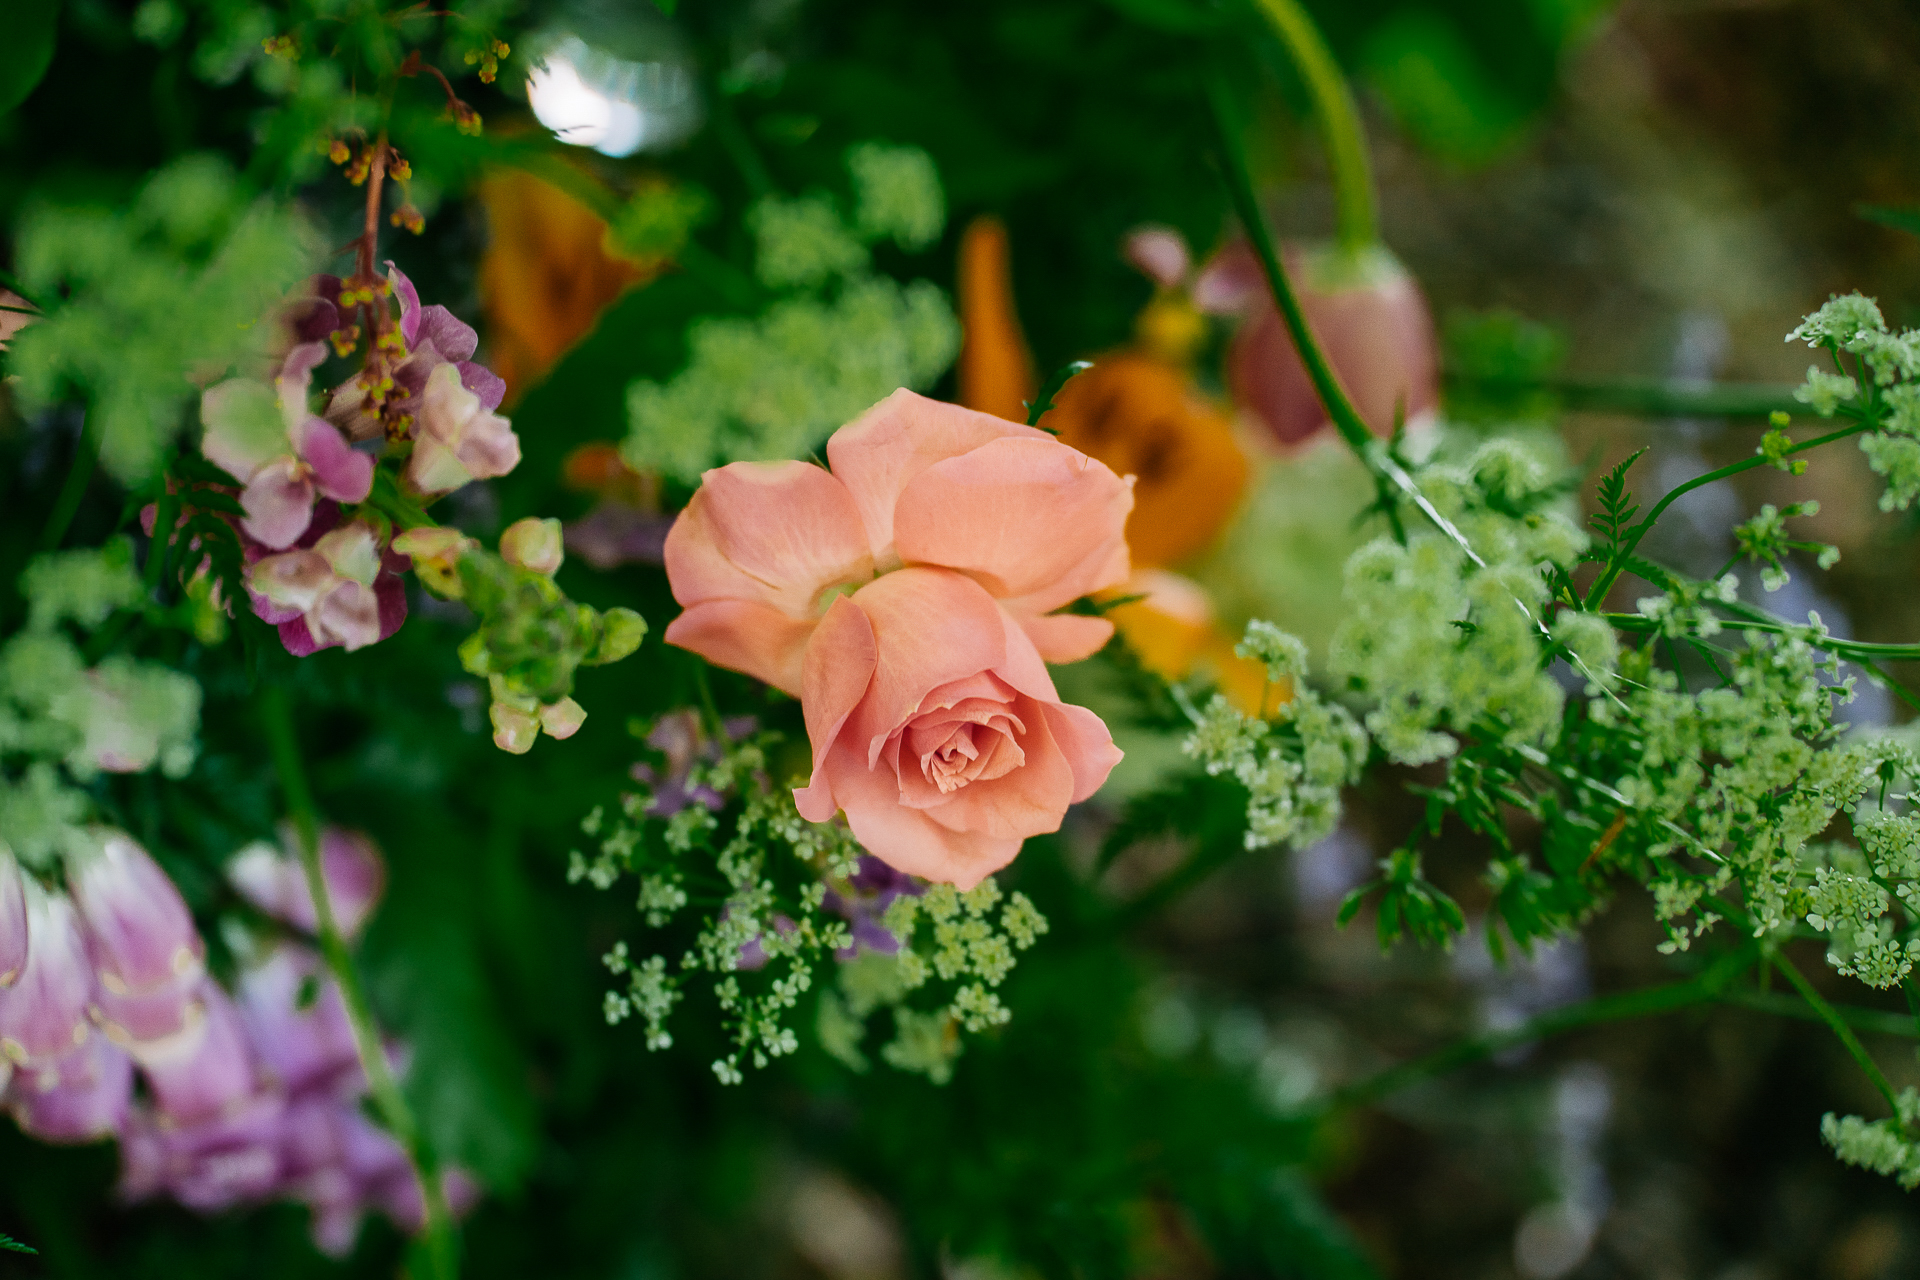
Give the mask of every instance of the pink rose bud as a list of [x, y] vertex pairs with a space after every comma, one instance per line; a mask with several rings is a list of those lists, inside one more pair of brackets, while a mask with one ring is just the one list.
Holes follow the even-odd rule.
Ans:
[[257, 1067], [239, 1016], [226, 993], [210, 980], [203, 982], [197, 992], [205, 1030], [191, 1042], [184, 1042], [171, 1053], [147, 1055], [141, 1064], [158, 1108], [175, 1124], [189, 1124], [220, 1114], [257, 1090]]
[[70, 862], [68, 878], [100, 984], [96, 997], [100, 1019], [117, 1041], [129, 1047], [160, 1041], [186, 1031], [194, 992], [204, 971], [204, 947], [187, 907], [168, 877], [142, 848], [121, 832], [106, 828], [94, 828], [94, 850]]
[[[1434, 330], [1427, 304], [1416, 282], [1386, 249], [1375, 247], [1355, 258], [1328, 247], [1287, 246], [1284, 260], [1309, 326], [1359, 414], [1376, 436], [1391, 436], [1398, 419], [1415, 425], [1438, 404], [1438, 363]], [[1331, 423], [1277, 310], [1263, 292], [1232, 343], [1227, 374], [1236, 400], [1254, 414], [1283, 446], [1301, 443]]]
[[501, 534], [499, 547], [501, 556], [515, 566], [548, 576], [556, 572], [564, 558], [562, 525], [559, 520], [528, 517], [513, 523]]
[[26, 964], [29, 946], [25, 892], [21, 870], [12, 852], [0, 843], [0, 990], [12, 986]]
[[24, 1070], [17, 1074], [7, 1095], [9, 1107], [24, 1132], [46, 1143], [87, 1143], [116, 1133], [126, 1120], [131, 1098], [133, 1079], [132, 1059], [102, 1036], [90, 1036], [84, 1044], [36, 1072]]
[[1044, 432], [901, 390], [834, 434], [826, 448], [831, 471], [804, 462], [736, 463], [710, 472], [668, 536], [664, 556], [672, 590], [685, 609], [665, 633], [668, 641], [800, 696], [815, 763], [811, 781], [795, 795], [802, 817], [824, 822], [843, 809], [855, 835], [876, 857], [909, 874], [970, 887], [1014, 858], [1026, 836], [1058, 830], [1067, 808], [1097, 791], [1121, 756], [1096, 714], [1061, 701], [1044, 664], [1087, 658], [1113, 634], [1110, 621], [1056, 612], [1081, 596], [1125, 581], [1130, 570], [1123, 526], [1133, 503], [1131, 482]]
[[91, 1033], [86, 1011], [95, 988], [94, 973], [73, 907], [66, 895], [46, 893], [34, 880], [24, 880], [29, 946], [27, 961], [12, 987], [0, 992], [0, 1052], [19, 1067], [35, 1069], [63, 1058], [85, 1044]]
[[[285, 849], [261, 841], [241, 851], [228, 865], [227, 878], [239, 893], [261, 911], [310, 934], [318, 931], [318, 920], [303, 865]], [[337, 927], [349, 938], [357, 934], [371, 914], [384, 889], [384, 863], [376, 846], [364, 835], [329, 826], [320, 833], [321, 867]], [[290, 830], [282, 834], [288, 847], [299, 838]]]

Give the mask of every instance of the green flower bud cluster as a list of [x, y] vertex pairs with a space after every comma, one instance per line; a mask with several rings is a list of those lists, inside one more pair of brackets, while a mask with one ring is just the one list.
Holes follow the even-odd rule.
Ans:
[[648, 631], [645, 620], [628, 608], [603, 611], [569, 600], [552, 579], [560, 563], [558, 521], [521, 521], [503, 534], [501, 555], [474, 548], [458, 555], [458, 594], [480, 617], [480, 626], [458, 648], [464, 669], [489, 681], [495, 743], [516, 755], [529, 750], [542, 730], [558, 739], [575, 733], [587, 714], [571, 696], [576, 670], [618, 661], [636, 651]]
[[1826, 571], [1839, 561], [1839, 549], [1833, 545], [1789, 539], [1784, 522], [1790, 518], [1816, 515], [1821, 507], [1815, 499], [1789, 505], [1784, 511], [1765, 503], [1758, 514], [1734, 528], [1734, 535], [1742, 554], [1763, 563], [1762, 585], [1769, 592], [1778, 591], [1791, 580], [1784, 563], [1787, 553], [1795, 550], [1814, 554], [1819, 568]]
[[689, 360], [679, 374], [665, 382], [638, 381], [628, 391], [629, 432], [622, 454], [635, 469], [659, 471], [692, 484], [710, 466], [734, 460], [802, 457], [829, 434], [899, 387], [925, 389], [946, 370], [959, 350], [959, 325], [943, 293], [929, 281], [900, 282], [873, 272], [868, 244], [885, 236], [914, 249], [938, 239], [945, 212], [931, 162], [921, 151], [868, 144], [848, 152], [856, 193], [855, 216], [849, 223], [826, 194], [763, 198], [746, 217], [756, 245], [756, 274], [764, 286], [783, 295], [757, 317], [707, 318], [689, 329]]
[[1838, 1157], [1846, 1163], [1895, 1178], [1904, 1190], [1920, 1189], [1920, 1143], [1911, 1135], [1920, 1124], [1920, 1092], [1908, 1087], [1897, 1096], [1898, 1117], [1872, 1121], [1856, 1116], [1840, 1117], [1828, 1112], [1821, 1122], [1821, 1135]]
[[1824, 418], [1841, 412], [1868, 426], [1859, 443], [1874, 471], [1888, 480], [1880, 502], [1881, 510], [1907, 509], [1920, 494], [1920, 330], [1890, 331], [1875, 301], [1855, 293], [1834, 297], [1786, 336], [1826, 351], [1836, 367], [1832, 373], [1813, 365], [1795, 396]]

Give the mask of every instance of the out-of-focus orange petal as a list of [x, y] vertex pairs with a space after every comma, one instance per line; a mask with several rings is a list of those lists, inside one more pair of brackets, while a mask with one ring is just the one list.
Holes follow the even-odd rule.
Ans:
[[1135, 567], [1175, 565], [1204, 549], [1218, 535], [1234, 511], [1248, 480], [1248, 463], [1234, 435], [1229, 417], [1198, 394], [1185, 370], [1145, 354], [1123, 351], [1099, 358], [1091, 369], [1066, 383], [1045, 423], [1067, 444], [1103, 462], [1120, 475], [1136, 475], [1135, 506], [1125, 529]]
[[616, 444], [611, 442], [591, 442], [579, 446], [569, 453], [563, 463], [562, 473], [565, 484], [576, 491], [591, 493], [634, 507], [650, 511], [658, 509], [658, 476], [634, 471], [625, 463]]
[[1017, 422], [1027, 421], [1026, 403], [1037, 394], [1036, 378], [1013, 299], [1007, 231], [999, 219], [983, 214], [968, 224], [961, 241], [957, 286], [964, 338], [957, 371], [960, 400], [965, 406]]
[[1217, 626], [1212, 607], [1203, 587], [1191, 580], [1159, 569], [1136, 572], [1126, 585], [1109, 596], [1141, 595], [1146, 598], [1115, 607], [1106, 614], [1147, 669], [1170, 681], [1183, 680], [1200, 668], [1217, 682], [1222, 693], [1244, 713], [1269, 715], [1292, 697], [1291, 681], [1269, 684], [1263, 663], [1239, 657], [1234, 651], [1236, 641]]
[[520, 171], [499, 171], [488, 176], [479, 187], [489, 224], [489, 244], [480, 266], [480, 286], [487, 323], [489, 364], [506, 380], [508, 401], [515, 399], [550, 369], [562, 354], [590, 331], [602, 310], [628, 288], [658, 274], [606, 254], [603, 245], [607, 224], [587, 207], [554, 186]]

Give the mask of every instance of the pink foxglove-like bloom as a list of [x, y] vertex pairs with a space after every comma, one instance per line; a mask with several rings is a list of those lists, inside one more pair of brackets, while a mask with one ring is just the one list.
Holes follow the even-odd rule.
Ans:
[[11, 987], [0, 991], [0, 1052], [25, 1074], [51, 1065], [84, 1046], [92, 1034], [87, 1012], [95, 989], [94, 972], [72, 903], [64, 894], [49, 894], [31, 879], [25, 881], [29, 947], [26, 964]]
[[1130, 482], [1043, 432], [901, 390], [834, 434], [826, 447], [831, 472], [806, 463], [737, 463], [710, 472], [667, 538], [665, 557], [672, 590], [686, 611], [669, 626], [667, 640], [800, 696], [815, 758], [811, 781], [795, 795], [802, 816], [824, 822], [840, 810], [867, 849], [900, 871], [968, 887], [1012, 860], [1026, 836], [1057, 830], [1068, 806], [1092, 795], [1121, 757], [1103, 723], [1091, 711], [1061, 702], [1044, 665], [1090, 656], [1113, 632], [1104, 619], [1055, 612], [1081, 596], [1124, 581], [1130, 566], [1122, 529], [1132, 503]]
[[326, 341], [311, 341], [293, 347], [271, 389], [244, 377], [231, 379], [208, 389], [202, 397], [203, 454], [242, 482], [243, 529], [252, 538], [274, 551], [290, 547], [308, 529], [316, 499], [322, 496], [353, 504], [366, 499], [371, 489], [374, 461], [370, 455], [353, 450], [335, 426], [309, 411], [307, 398], [312, 372], [326, 358]]
[[6, 1101], [22, 1131], [49, 1143], [82, 1143], [95, 1141], [118, 1132], [127, 1118], [132, 1093], [133, 1065], [129, 1056], [102, 1036], [90, 1036], [83, 1045], [38, 1070], [23, 1070], [14, 1076]]
[[337, 644], [351, 651], [382, 640], [398, 628], [406, 613], [404, 586], [395, 572], [406, 565], [404, 558], [383, 551], [371, 526], [359, 521], [329, 529], [309, 546], [259, 558], [247, 566], [247, 583], [257, 615], [280, 628], [282, 642], [290, 652], [302, 656]]
[[96, 828], [95, 850], [69, 867], [70, 886], [97, 977], [94, 1016], [111, 1038], [140, 1057], [145, 1047], [158, 1047], [179, 1038], [199, 1039], [197, 992], [204, 974], [203, 945], [187, 907], [169, 878], [144, 850], [121, 832]]
[[[304, 867], [288, 849], [261, 842], [242, 850], [227, 867], [227, 878], [246, 899], [262, 911], [309, 934], [318, 932], [318, 922]], [[385, 868], [378, 850], [367, 837], [335, 827], [323, 829], [320, 839], [321, 864], [336, 922], [342, 933], [352, 938], [366, 921], [384, 888]], [[283, 843], [290, 847], [298, 836], [290, 830], [283, 833]]]

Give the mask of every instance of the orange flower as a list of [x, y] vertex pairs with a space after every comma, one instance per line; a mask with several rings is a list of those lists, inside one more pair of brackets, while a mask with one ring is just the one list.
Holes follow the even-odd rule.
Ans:
[[964, 340], [957, 371], [961, 402], [968, 407], [1016, 422], [1026, 422], [1026, 405], [1037, 393], [1036, 379], [1013, 300], [1006, 227], [995, 217], [979, 216], [970, 223], [962, 237], [957, 285]]
[[1148, 567], [1176, 565], [1199, 552], [1215, 539], [1232, 515], [1247, 482], [1248, 466], [1226, 415], [1197, 394], [1186, 371], [1148, 355], [1124, 351], [1096, 359], [1093, 368], [1066, 383], [1045, 423], [1067, 444], [1103, 462], [1118, 473], [1136, 475], [1135, 507], [1126, 528], [1135, 565]]
[[605, 307], [628, 288], [658, 274], [609, 255], [603, 247], [607, 224], [587, 207], [554, 186], [522, 172], [506, 171], [490, 175], [480, 186], [491, 239], [479, 270], [492, 365], [507, 382], [510, 403], [550, 369], [562, 354], [589, 332]]
[[1291, 684], [1269, 685], [1264, 664], [1235, 655], [1235, 640], [1217, 625], [1212, 604], [1204, 588], [1194, 581], [1169, 572], [1149, 569], [1136, 572], [1126, 584], [1108, 596], [1140, 595], [1146, 598], [1112, 608], [1107, 614], [1146, 669], [1170, 681], [1183, 680], [1199, 668], [1213, 677], [1231, 702], [1245, 713], [1267, 715], [1292, 698]]

